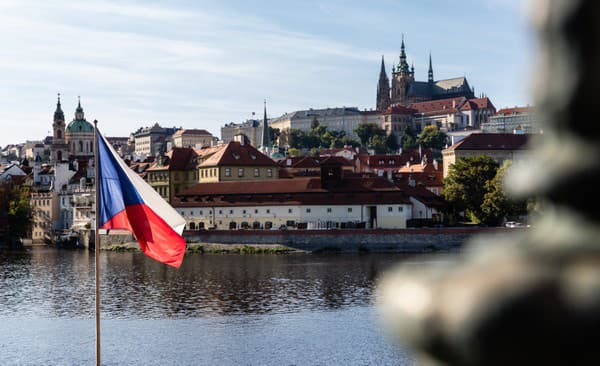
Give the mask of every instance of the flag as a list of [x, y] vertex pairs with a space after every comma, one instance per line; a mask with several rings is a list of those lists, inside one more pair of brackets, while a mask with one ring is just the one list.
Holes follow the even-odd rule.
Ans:
[[185, 225], [185, 220], [148, 184], [125, 164], [105, 138], [97, 131], [97, 168], [98, 174], [96, 187], [99, 191], [99, 201], [96, 207], [99, 211], [97, 229], [124, 229], [132, 232], [138, 242], [143, 253], [153, 259], [177, 268], [181, 265], [186, 248], [186, 243], [181, 235]]

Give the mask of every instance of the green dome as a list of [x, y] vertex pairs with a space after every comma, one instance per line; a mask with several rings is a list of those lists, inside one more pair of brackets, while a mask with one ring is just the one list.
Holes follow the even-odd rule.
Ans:
[[74, 120], [70, 122], [66, 129], [66, 132], [69, 133], [86, 132], [93, 133], [94, 129], [91, 123], [90, 123], [84, 119], [74, 119]]

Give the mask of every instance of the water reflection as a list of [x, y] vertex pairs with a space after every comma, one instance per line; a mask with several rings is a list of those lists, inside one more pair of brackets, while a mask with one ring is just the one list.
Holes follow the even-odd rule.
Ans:
[[[182, 318], [242, 314], [286, 313], [307, 310], [335, 309], [349, 306], [370, 304], [376, 280], [382, 271], [407, 256], [383, 254], [353, 255], [187, 255], [181, 268], [177, 270], [153, 261], [138, 253], [101, 253], [101, 289], [103, 318]], [[20, 315], [84, 317], [89, 318], [94, 312], [94, 254], [86, 251], [61, 251], [37, 248], [26, 253], [0, 254], [0, 315]]]

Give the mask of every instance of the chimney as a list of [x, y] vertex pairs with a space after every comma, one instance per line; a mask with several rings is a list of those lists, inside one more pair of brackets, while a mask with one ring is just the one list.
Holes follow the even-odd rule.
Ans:
[[437, 160], [434, 159], [433, 162], [433, 166], [435, 170], [438, 170], [438, 164]]

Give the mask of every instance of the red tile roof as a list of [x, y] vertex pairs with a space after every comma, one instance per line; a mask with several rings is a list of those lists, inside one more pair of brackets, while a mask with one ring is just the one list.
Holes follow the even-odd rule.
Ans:
[[264, 181], [222, 182], [216, 183], [200, 183], [178, 194], [173, 204], [175, 207], [229, 205], [277, 205], [300, 204], [334, 204], [401, 203], [409, 203], [410, 201], [406, 195], [392, 183], [382, 178], [353, 178], [343, 179], [335, 188], [325, 189], [321, 187], [321, 178], [305, 178], [283, 179]]
[[527, 149], [527, 143], [529, 140], [529, 134], [495, 133], [474, 133], [469, 135], [462, 140], [449, 147], [447, 150], [510, 150]]
[[496, 115], [501, 116], [509, 116], [514, 114], [533, 113], [534, 113], [534, 107], [528, 106], [524, 107], [522, 107], [506, 108], [500, 109], [496, 114]]
[[239, 141], [230, 141], [228, 144], [220, 146], [218, 150], [207, 159], [199, 165], [200, 167], [223, 166], [277, 166], [277, 163], [250, 144], [246, 143], [242, 145]]
[[206, 130], [202, 129], [182, 129], [184, 130], [179, 130], [174, 133], [172, 137], [178, 137], [184, 135], [208, 135], [212, 136], [212, 134]]
[[399, 114], [405, 114], [412, 115], [418, 112], [419, 111], [413, 108], [409, 108], [399, 105], [394, 105], [392, 106], [391, 106], [383, 112], [384, 115]]

